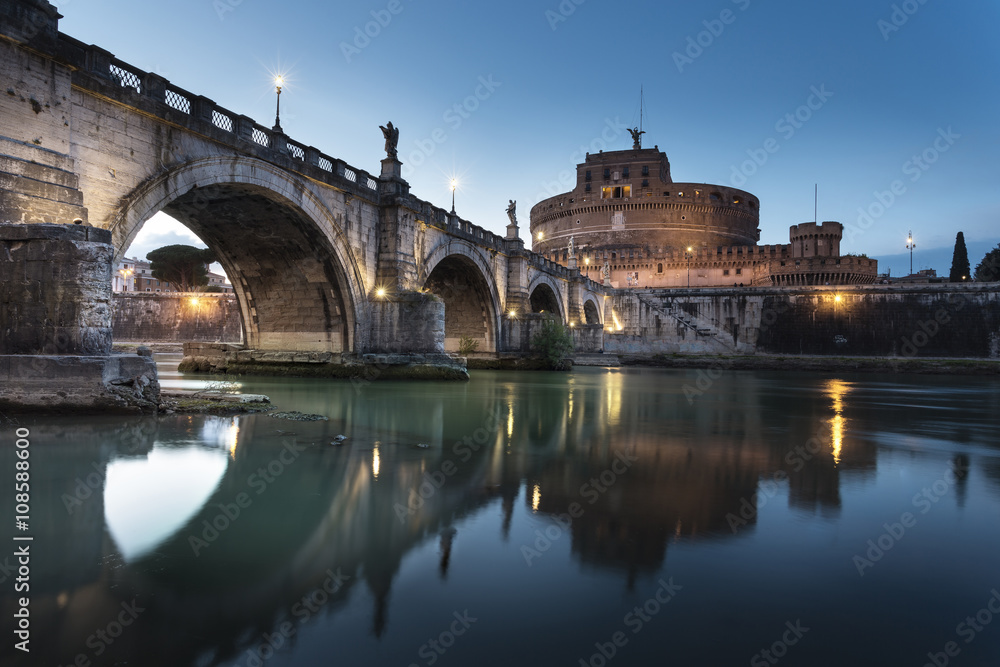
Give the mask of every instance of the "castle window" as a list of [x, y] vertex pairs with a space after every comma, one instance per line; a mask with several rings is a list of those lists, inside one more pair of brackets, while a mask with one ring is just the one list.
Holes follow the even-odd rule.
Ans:
[[737, 275], [742, 275], [742, 268], [738, 268], [735, 270], [736, 274]]
[[649, 174], [649, 169], [648, 165], [644, 165], [642, 168], [642, 176], [648, 176]]
[[738, 197], [734, 197], [732, 201], [733, 204], [740, 204], [741, 202], [740, 198]]
[[603, 172], [603, 176], [606, 180], [610, 178], [610, 168], [605, 168]]
[[585, 180], [587, 181], [591, 181], [591, 171], [589, 170], [587, 170], [585, 174]]
[[587, 183], [585, 187], [585, 191], [588, 192], [592, 191], [591, 190], [591, 184], [589, 183]]
[[658, 263], [657, 268], [657, 273], [662, 274], [663, 272], [663, 265], [662, 263]]
[[648, 187], [649, 185], [649, 183], [648, 179], [644, 179], [642, 182], [642, 187]]
[[631, 186], [618, 186], [602, 187], [602, 199], [614, 199], [626, 197], [626, 198], [631, 196]]
[[716, 192], [712, 192], [714, 193], [710, 193], [710, 200], [713, 201], [720, 201], [721, 199], [721, 195]]
[[625, 178], [629, 178], [630, 176], [630, 169], [627, 165], [623, 170], [623, 177]]
[[723, 275], [725, 276], [729, 276], [730, 274], [730, 270], [728, 269], [724, 269], [723, 271]]

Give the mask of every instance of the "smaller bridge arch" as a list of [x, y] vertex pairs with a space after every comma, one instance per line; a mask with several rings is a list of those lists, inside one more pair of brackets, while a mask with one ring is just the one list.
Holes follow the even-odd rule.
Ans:
[[445, 302], [445, 352], [459, 352], [464, 339], [474, 341], [478, 352], [497, 352], [500, 327], [500, 316], [503, 306], [503, 301], [499, 294], [493, 269], [480, 248], [473, 244], [460, 239], [452, 239], [435, 247], [422, 263], [416, 284], [440, 297]]
[[584, 312], [583, 323], [588, 325], [601, 324], [603, 323], [601, 316], [602, 308], [596, 297], [589, 295], [584, 300]]
[[563, 287], [548, 274], [538, 273], [529, 284], [528, 292], [529, 296], [529, 305], [531, 312], [538, 313], [542, 312], [555, 314], [564, 322], [567, 318], [563, 297]]

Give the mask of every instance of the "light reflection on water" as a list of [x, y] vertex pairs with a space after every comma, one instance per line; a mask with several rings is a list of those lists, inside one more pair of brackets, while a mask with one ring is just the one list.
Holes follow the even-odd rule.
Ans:
[[[849, 376], [729, 372], [691, 403], [683, 388], [698, 381], [695, 371], [581, 369], [571, 374], [476, 372], [468, 384], [376, 383], [358, 388], [349, 382], [240, 378], [243, 391], [268, 394], [280, 409], [324, 414], [331, 421], [289, 422], [262, 415], [220, 418], [172, 415], [154, 419], [54, 419], [32, 425], [35, 501], [39, 518], [33, 563], [33, 614], [48, 640], [31, 661], [0, 648], [4, 664], [65, 664], [81, 652], [98, 664], [184, 665], [251, 664], [264, 639], [291, 628], [266, 665], [385, 665], [541, 665], [586, 663], [619, 630], [629, 640], [617, 649], [615, 664], [744, 665], [782, 636], [786, 623], [801, 619], [811, 630], [788, 653], [787, 664], [830, 665], [920, 664], [953, 637], [956, 620], [978, 612], [998, 584], [1000, 499], [1000, 382], [994, 379]], [[147, 610], [101, 657], [86, 645], [89, 634], [113, 621], [121, 603], [135, 599]], [[963, 664], [996, 664], [1000, 649], [1000, 628], [962, 647]], [[859, 575], [857, 561], [907, 511], [917, 520]], [[683, 587], [637, 630], [630, 612], [647, 602], [667, 579]], [[440, 655], [428, 646], [465, 610], [478, 619]], [[205, 389], [219, 380], [162, 372], [164, 388]], [[329, 444], [341, 432], [350, 437], [342, 446]]]

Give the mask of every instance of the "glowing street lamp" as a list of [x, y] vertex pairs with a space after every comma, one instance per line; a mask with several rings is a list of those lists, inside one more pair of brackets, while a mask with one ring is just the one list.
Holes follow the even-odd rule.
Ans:
[[128, 291], [128, 280], [133, 273], [133, 269], [123, 268], [124, 269], [119, 269], [119, 273], [122, 274], [123, 280], [123, 291], [126, 292]]
[[690, 289], [690, 267], [693, 249], [690, 245], [686, 250], [685, 254], [687, 261], [687, 285]]
[[455, 192], [457, 188], [458, 183], [457, 179], [452, 178], [450, 182], [450, 186], [452, 194], [452, 204], [451, 213], [453, 216], [456, 212], [455, 209]]
[[280, 125], [280, 96], [284, 82], [283, 76], [279, 75], [274, 78], [274, 82], [276, 89], [277, 98], [276, 107], [276, 117], [275, 124], [272, 129], [276, 132], [283, 133], [283, 131]]
[[912, 237], [912, 231], [908, 232], [908, 237], [906, 247], [910, 252], [910, 275], [913, 275], [913, 249], [915, 248], [915, 244]]

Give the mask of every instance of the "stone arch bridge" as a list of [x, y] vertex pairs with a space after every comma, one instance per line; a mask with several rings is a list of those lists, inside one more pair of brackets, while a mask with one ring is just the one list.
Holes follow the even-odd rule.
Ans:
[[604, 309], [603, 287], [526, 249], [513, 224], [504, 238], [412, 195], [395, 158], [385, 158], [377, 175], [358, 169], [196, 94], [114, 58], [111, 53], [57, 32], [58, 12], [44, 0], [6, 2], [0, 10], [0, 64], [6, 89], [0, 91], [0, 221], [19, 223], [75, 223], [110, 229], [117, 258], [122, 256], [144, 223], [161, 210], [180, 220], [215, 250], [237, 293], [248, 349], [269, 353], [281, 352], [313, 360], [371, 353], [440, 353], [457, 351], [464, 337], [472, 340], [480, 352], [495, 354], [523, 352], [539, 312], [551, 313], [582, 331], [600, 332]]

